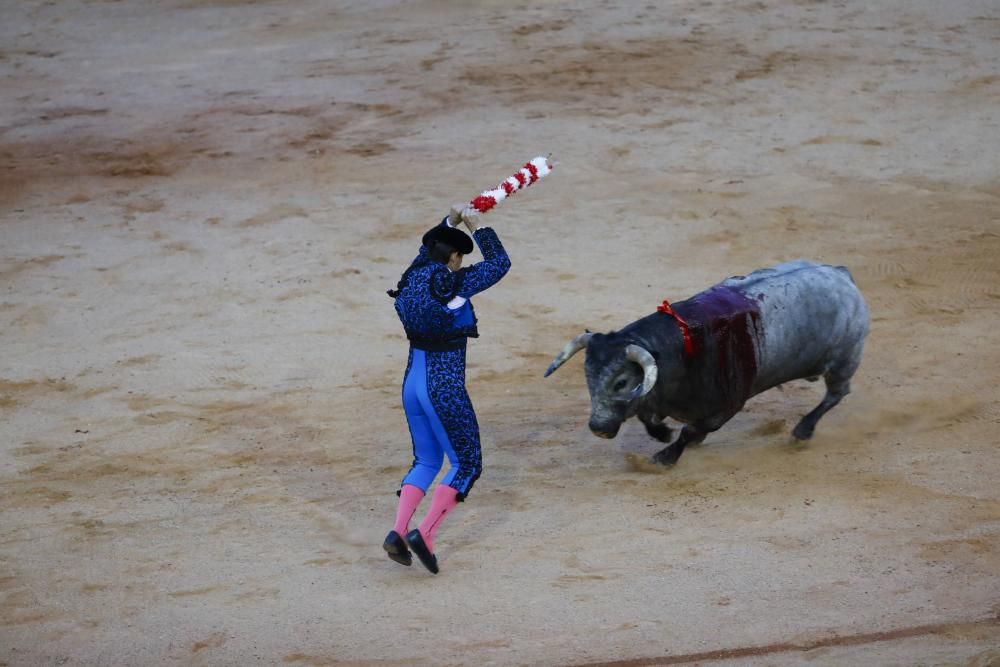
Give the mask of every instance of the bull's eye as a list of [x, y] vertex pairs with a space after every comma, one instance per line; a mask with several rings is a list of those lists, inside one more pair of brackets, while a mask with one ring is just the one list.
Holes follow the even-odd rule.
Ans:
[[627, 384], [627, 379], [623, 378], [615, 382], [614, 387], [613, 387], [615, 391], [620, 391], [624, 390]]

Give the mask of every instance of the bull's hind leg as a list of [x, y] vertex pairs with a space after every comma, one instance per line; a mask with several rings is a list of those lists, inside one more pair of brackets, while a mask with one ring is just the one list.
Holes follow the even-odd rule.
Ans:
[[866, 325], [858, 334], [855, 344], [846, 350], [834, 361], [823, 375], [826, 384], [827, 392], [819, 405], [801, 419], [792, 432], [793, 437], [800, 440], [807, 440], [812, 437], [816, 425], [822, 416], [835, 406], [846, 396], [850, 393], [850, 381], [860, 364], [864, 343], [865, 334], [867, 330]]
[[812, 437], [816, 425], [823, 415], [835, 406], [846, 396], [850, 393], [850, 377], [836, 376], [831, 372], [824, 376], [827, 389], [826, 393], [820, 404], [801, 419], [792, 432], [793, 437], [799, 440], [807, 440]]
[[690, 425], [686, 425], [682, 429], [676, 441], [656, 454], [652, 458], [653, 462], [665, 465], [674, 465], [681, 455], [687, 445], [699, 443], [705, 439], [707, 431], [700, 430]]

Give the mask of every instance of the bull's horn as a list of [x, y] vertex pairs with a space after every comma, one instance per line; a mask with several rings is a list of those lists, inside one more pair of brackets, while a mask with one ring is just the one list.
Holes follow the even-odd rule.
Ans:
[[626, 347], [626, 358], [642, 366], [644, 373], [644, 378], [641, 387], [641, 393], [637, 393], [636, 397], [643, 396], [650, 392], [653, 388], [656, 382], [658, 374], [658, 368], [655, 360], [651, 354], [645, 349], [635, 344], [631, 344]]
[[586, 332], [577, 336], [564, 347], [562, 351], [558, 354], [545, 372], [544, 376], [547, 377], [560, 367], [564, 363], [577, 352], [581, 349], [586, 348], [594, 334], [590, 332]]

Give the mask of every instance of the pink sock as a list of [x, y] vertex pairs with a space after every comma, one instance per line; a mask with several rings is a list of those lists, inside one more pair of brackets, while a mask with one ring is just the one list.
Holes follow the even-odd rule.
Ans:
[[410, 484], [406, 484], [401, 487], [398, 506], [395, 523], [393, 530], [403, 537], [407, 534], [410, 522], [425, 494], [420, 488]]
[[433, 551], [433, 543], [438, 529], [445, 516], [456, 507], [458, 491], [452, 487], [444, 485], [438, 485], [433, 496], [431, 508], [419, 527], [420, 532], [428, 549]]

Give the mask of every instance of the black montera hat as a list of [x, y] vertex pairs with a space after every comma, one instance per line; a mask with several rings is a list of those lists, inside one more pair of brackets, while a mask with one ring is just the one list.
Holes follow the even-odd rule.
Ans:
[[473, 250], [473, 242], [469, 235], [458, 229], [445, 225], [438, 225], [430, 230], [423, 236], [422, 241], [423, 245], [429, 248], [436, 242], [445, 243], [464, 255], [470, 254]]

